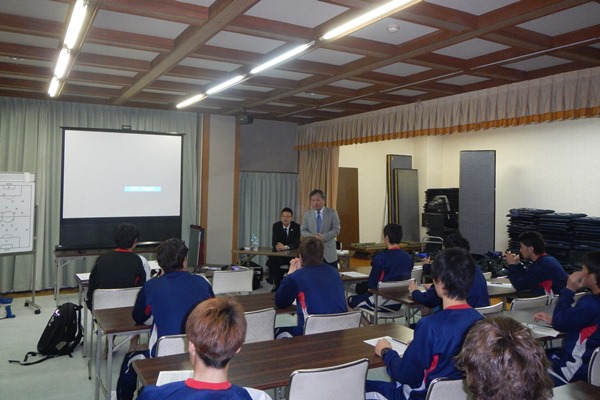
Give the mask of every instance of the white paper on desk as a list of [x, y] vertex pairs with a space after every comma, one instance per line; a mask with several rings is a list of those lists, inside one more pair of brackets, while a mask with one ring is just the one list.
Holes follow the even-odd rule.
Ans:
[[405, 351], [406, 351], [407, 345], [398, 341], [397, 339], [393, 339], [392, 337], [388, 336], [383, 336], [385, 337], [380, 337], [372, 339], [366, 340], [364, 342], [373, 346], [375, 346], [379, 339], [386, 339], [391, 343], [392, 347], [393, 351], [394, 350], [402, 357]]
[[348, 271], [350, 272], [342, 272], [339, 274], [346, 276], [356, 278], [368, 278], [368, 275], [363, 273], [352, 271]]
[[178, 370], [176, 371], [160, 371], [156, 384], [156, 386], [160, 386], [168, 383], [187, 380], [193, 376], [193, 370]]
[[537, 335], [541, 337], [557, 337], [560, 333], [560, 332], [550, 327], [546, 327], [534, 324], [532, 324], [526, 323], [528, 324], [524, 324], [531, 329], [535, 335]]
[[513, 287], [511, 283], [499, 283], [487, 282], [487, 286], [500, 287], [507, 288], [511, 288]]

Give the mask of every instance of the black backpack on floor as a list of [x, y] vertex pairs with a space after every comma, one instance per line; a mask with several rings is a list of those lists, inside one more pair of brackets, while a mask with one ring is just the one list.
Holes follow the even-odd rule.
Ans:
[[[46, 326], [37, 344], [37, 352], [28, 352], [22, 362], [17, 360], [8, 360], [12, 363], [18, 363], [22, 365], [31, 365], [39, 363], [48, 359], [64, 355], [68, 355], [72, 358], [72, 353], [79, 344], [83, 336], [83, 328], [81, 324], [81, 318], [80, 311], [83, 307], [69, 302], [61, 305], [56, 308]], [[27, 363], [28, 357], [42, 355], [47, 357]]]

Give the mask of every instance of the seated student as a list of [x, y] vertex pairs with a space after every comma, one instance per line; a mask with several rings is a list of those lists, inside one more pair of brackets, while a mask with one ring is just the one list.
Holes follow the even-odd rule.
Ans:
[[473, 260], [465, 250], [458, 248], [450, 248], [443, 251], [436, 257], [432, 265], [432, 276], [438, 296], [442, 299], [443, 311], [437, 313], [419, 320], [414, 331], [414, 338], [407, 348], [402, 358], [391, 347], [390, 342], [385, 339], [380, 339], [375, 346], [375, 353], [383, 358], [387, 368], [387, 372], [392, 382], [366, 380], [366, 399], [412, 399], [419, 400], [425, 398], [429, 385], [434, 378], [445, 377], [452, 379], [462, 379], [462, 374], [454, 365], [453, 358], [460, 350], [465, 334], [474, 323], [484, 317], [466, 303], [466, 297], [473, 280], [475, 266]]
[[[569, 276], [566, 288], [561, 291], [552, 317], [542, 312], [534, 314], [534, 320], [543, 320], [557, 330], [567, 334], [563, 341], [563, 348], [550, 353], [555, 386], [559, 386], [569, 382], [580, 381], [587, 381], [588, 368], [591, 355], [595, 348], [600, 347], [600, 251], [586, 253], [583, 258], [583, 266], [581, 271], [574, 272]], [[584, 296], [573, 306], [575, 292], [583, 287], [590, 290], [591, 294]]]
[[182, 240], [174, 238], [165, 241], [158, 246], [157, 253], [157, 261], [164, 274], [147, 282], [140, 291], [136, 300], [132, 313], [133, 320], [138, 324], [144, 324], [152, 315], [153, 319], [153, 325], [148, 345], [149, 349], [145, 351], [128, 353], [124, 359], [117, 389], [118, 400], [133, 398], [137, 376], [130, 365], [133, 360], [139, 358], [152, 357], [156, 356], [156, 344], [159, 338], [166, 335], [179, 334], [184, 333], [186, 318], [191, 311], [198, 303], [215, 296], [206, 278], [186, 272], [188, 249]]
[[[475, 266], [475, 270], [472, 284], [467, 295], [467, 303], [472, 307], [484, 307], [490, 305], [486, 279], [478, 266]], [[434, 285], [430, 285], [425, 292], [421, 292], [417, 287], [416, 283], [412, 283], [408, 286], [414, 301], [424, 305], [429, 308], [435, 308], [441, 306], [442, 302], [435, 290]], [[458, 233], [452, 233], [444, 238], [443, 244], [445, 248], [449, 248], [456, 247], [464, 249], [468, 252], [470, 249], [470, 245], [468, 241]]]
[[291, 260], [289, 271], [283, 279], [275, 296], [275, 305], [279, 308], [287, 308], [295, 301], [298, 309], [297, 316], [297, 326], [277, 328], [275, 332], [276, 337], [279, 338], [303, 335], [305, 317], [312, 314], [327, 314], [340, 313], [348, 311], [346, 302], [344, 285], [337, 269], [323, 261], [324, 244], [322, 240], [316, 237], [307, 237], [301, 243], [299, 249], [299, 258]]
[[145, 386], [138, 400], [160, 400], [175, 399], [179, 400], [196, 399], [271, 400], [270, 396], [263, 392], [255, 389], [249, 389], [234, 385], [228, 381], [228, 365], [230, 361], [241, 348], [245, 340], [247, 325], [242, 306], [231, 298], [221, 297], [206, 300], [195, 307], [188, 317], [186, 325], [186, 332], [188, 340], [189, 357], [193, 367], [193, 377], [183, 381], [169, 383], [158, 387], [153, 385]]
[[[274, 223], [272, 229], [272, 248], [276, 251], [285, 251], [299, 248], [300, 238], [300, 225], [293, 221], [293, 211], [287, 207], [282, 209], [280, 216], [281, 221]], [[269, 270], [269, 277], [266, 281], [274, 285], [271, 291], [275, 292], [278, 288], [284, 272], [281, 267], [290, 263], [290, 257], [282, 257], [270, 256], [266, 264]]]
[[533, 262], [526, 268], [521, 264], [519, 255], [508, 252], [505, 253], [505, 258], [508, 264], [508, 277], [514, 287], [518, 291], [531, 291], [533, 296], [538, 296], [547, 295], [552, 296], [559, 293], [566, 285], [568, 275], [557, 259], [547, 254], [543, 237], [540, 233], [532, 231], [523, 232], [519, 237], [520, 245], [520, 254], [525, 259], [529, 259]]
[[117, 248], [113, 251], [100, 256], [96, 261], [89, 277], [89, 286], [87, 294], [87, 304], [89, 309], [93, 310], [93, 293], [98, 289], [114, 289], [141, 286], [150, 278], [150, 268], [145, 258], [132, 252], [136, 246], [139, 232], [133, 224], [123, 223], [115, 227], [113, 233]]
[[[410, 255], [400, 248], [403, 232], [401, 225], [392, 223], [385, 226], [383, 230], [384, 238], [384, 242], [388, 249], [378, 253], [373, 259], [371, 264], [372, 268], [368, 280], [368, 288], [376, 289], [380, 282], [398, 281], [410, 279], [414, 263]], [[374, 306], [374, 301], [373, 297], [369, 292], [348, 297], [348, 305], [353, 309], [358, 307], [373, 310]], [[401, 304], [396, 302], [386, 302], [386, 308], [395, 310], [399, 310]]]
[[552, 381], [548, 373], [548, 369], [550, 365], [540, 341], [536, 340], [530, 330], [519, 322], [506, 317], [479, 320], [470, 330], [466, 337], [461, 351], [455, 360], [458, 368], [465, 372], [468, 389], [474, 400], [546, 400], [552, 398]]

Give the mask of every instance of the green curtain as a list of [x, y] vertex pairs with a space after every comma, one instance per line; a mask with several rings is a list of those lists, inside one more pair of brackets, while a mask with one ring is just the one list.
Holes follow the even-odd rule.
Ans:
[[[197, 191], [198, 175], [196, 158], [201, 125], [197, 113], [141, 109], [125, 107], [71, 103], [67, 102], [0, 97], [0, 172], [31, 172], [36, 174], [35, 254], [5, 255], [0, 257], [0, 293], [30, 290], [33, 262], [36, 269], [36, 290], [53, 287], [57, 271], [53, 251], [59, 240], [62, 127], [109, 129], [121, 129], [123, 125], [131, 126], [132, 130], [162, 132], [184, 133], [183, 180], [183, 227], [182, 238], [186, 241], [189, 230], [184, 228], [197, 221]], [[95, 260], [91, 259], [72, 261], [61, 270], [63, 286], [75, 287], [74, 273], [90, 271]]]

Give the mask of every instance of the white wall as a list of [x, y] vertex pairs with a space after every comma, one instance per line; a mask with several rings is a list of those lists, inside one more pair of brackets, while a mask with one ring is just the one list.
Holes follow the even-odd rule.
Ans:
[[467, 133], [390, 141], [340, 147], [340, 167], [359, 167], [360, 209], [360, 242], [381, 241], [381, 230], [385, 220], [385, 159], [387, 154], [413, 155], [413, 167], [419, 170], [420, 205], [424, 203], [424, 193], [427, 188], [438, 187], [458, 187], [460, 150], [496, 150], [496, 250], [504, 250], [507, 245], [507, 214], [510, 208], [528, 207], [553, 209], [558, 212], [584, 212], [591, 216], [600, 216], [600, 159], [600, 119], [594, 118]]
[[211, 115], [210, 120], [209, 164], [208, 199], [208, 214], [206, 224], [206, 263], [221, 263], [226, 264], [230, 263], [231, 257], [233, 230], [233, 203], [234, 186], [238, 182], [234, 182], [235, 128], [236, 121], [234, 117]]

